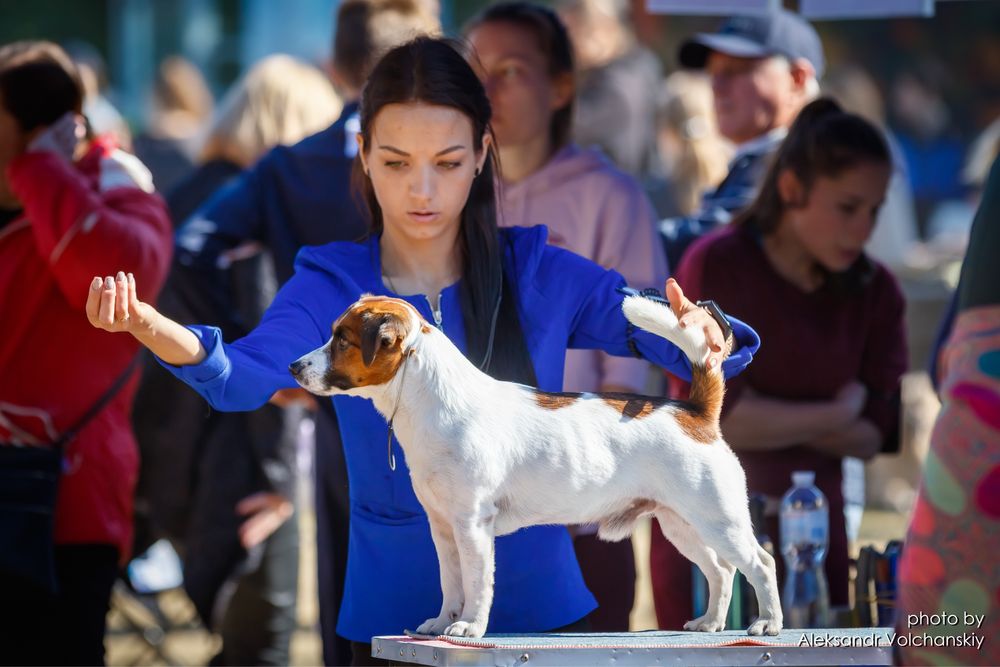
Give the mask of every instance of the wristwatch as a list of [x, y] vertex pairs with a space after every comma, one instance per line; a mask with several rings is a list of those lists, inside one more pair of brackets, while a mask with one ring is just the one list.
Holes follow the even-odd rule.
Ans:
[[734, 333], [731, 325], [721, 308], [712, 300], [696, 301], [696, 306], [703, 308], [711, 315], [721, 328], [723, 335], [725, 344], [728, 349], [728, 353], [732, 351], [734, 343]]

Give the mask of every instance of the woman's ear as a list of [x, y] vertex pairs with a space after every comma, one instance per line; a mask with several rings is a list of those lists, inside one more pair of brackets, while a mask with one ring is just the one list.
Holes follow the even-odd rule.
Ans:
[[784, 169], [778, 174], [777, 185], [778, 192], [783, 204], [787, 206], [799, 206], [805, 204], [805, 188], [801, 181], [793, 171], [789, 169]]
[[493, 142], [493, 136], [488, 132], [484, 132], [481, 144], [481, 150], [477, 158], [476, 169], [477, 175], [482, 172], [486, 161], [489, 157], [489, 152]]
[[575, 92], [575, 75], [571, 72], [564, 72], [552, 78], [552, 98], [550, 108], [553, 112], [560, 110], [572, 102]]
[[364, 143], [364, 138], [360, 132], [356, 133], [357, 153], [362, 165], [363, 170], [366, 176], [369, 175], [369, 170], [366, 157]]

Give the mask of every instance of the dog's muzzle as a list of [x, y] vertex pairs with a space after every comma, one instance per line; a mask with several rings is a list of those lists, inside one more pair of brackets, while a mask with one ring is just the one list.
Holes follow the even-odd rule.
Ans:
[[304, 371], [312, 365], [310, 361], [303, 359], [299, 359], [289, 365], [289, 371], [294, 377], [298, 379]]

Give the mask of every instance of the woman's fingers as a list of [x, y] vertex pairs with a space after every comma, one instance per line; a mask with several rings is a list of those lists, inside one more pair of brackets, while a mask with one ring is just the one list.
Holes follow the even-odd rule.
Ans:
[[119, 271], [116, 276], [115, 281], [115, 306], [114, 313], [116, 323], [123, 323], [130, 317], [129, 300], [129, 291], [125, 272]]
[[103, 328], [110, 329], [114, 326], [115, 320], [115, 304], [116, 288], [114, 279], [110, 276], [106, 276], [101, 293], [101, 298], [99, 312], [99, 321]]
[[86, 311], [89, 322], [96, 327], [100, 326], [99, 314], [101, 302], [101, 296], [103, 285], [103, 281], [100, 277], [95, 276], [91, 283], [86, 305]]
[[679, 320], [685, 311], [685, 304], [687, 301], [680, 286], [674, 278], [669, 278], [666, 283], [665, 290], [665, 296], [670, 303], [675, 315]]
[[86, 312], [88, 320], [93, 326], [113, 332], [132, 330], [138, 307], [144, 305], [137, 299], [134, 275], [120, 271], [114, 276], [107, 276], [103, 278], [96, 276], [91, 281], [86, 304]]
[[718, 366], [723, 360], [725, 348], [725, 342], [720, 326], [711, 315], [703, 308], [698, 306], [685, 297], [682, 289], [675, 279], [669, 278], [665, 287], [666, 296], [682, 328], [686, 328], [690, 326], [701, 326], [706, 337], [706, 341], [710, 350], [707, 362], [710, 369]]

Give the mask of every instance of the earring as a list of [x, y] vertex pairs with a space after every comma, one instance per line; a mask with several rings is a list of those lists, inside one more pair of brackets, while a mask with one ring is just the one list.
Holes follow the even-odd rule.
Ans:
[[479, 176], [481, 172], [479, 168], [477, 167], [474, 171], [474, 177], [478, 177]]

